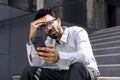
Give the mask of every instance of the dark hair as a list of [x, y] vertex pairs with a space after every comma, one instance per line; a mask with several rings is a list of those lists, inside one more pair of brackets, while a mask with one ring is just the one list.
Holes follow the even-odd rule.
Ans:
[[49, 14], [54, 17], [57, 17], [55, 13], [52, 9], [48, 8], [46, 8], [38, 10], [35, 16], [34, 20], [35, 20], [39, 19], [43, 17], [47, 14]]

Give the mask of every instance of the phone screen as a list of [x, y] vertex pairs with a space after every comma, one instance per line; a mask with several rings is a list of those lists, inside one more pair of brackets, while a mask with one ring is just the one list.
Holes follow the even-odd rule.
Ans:
[[36, 50], [36, 52], [37, 50], [38, 52], [37, 47], [46, 47], [46, 46], [43, 40], [42, 36], [35, 36], [31, 38], [31, 40]]

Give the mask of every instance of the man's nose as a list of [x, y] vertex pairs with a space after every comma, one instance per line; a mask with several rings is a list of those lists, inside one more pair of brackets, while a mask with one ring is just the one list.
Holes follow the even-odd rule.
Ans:
[[52, 28], [51, 24], [50, 26], [49, 24], [47, 27], [48, 30], [51, 30]]

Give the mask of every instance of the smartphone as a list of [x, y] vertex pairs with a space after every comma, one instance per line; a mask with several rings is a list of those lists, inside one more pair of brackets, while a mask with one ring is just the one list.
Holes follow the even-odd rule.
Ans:
[[46, 46], [42, 37], [43, 36], [35, 36], [31, 38], [31, 40], [36, 50], [36, 51], [40, 51], [36, 49], [39, 47], [46, 47]]

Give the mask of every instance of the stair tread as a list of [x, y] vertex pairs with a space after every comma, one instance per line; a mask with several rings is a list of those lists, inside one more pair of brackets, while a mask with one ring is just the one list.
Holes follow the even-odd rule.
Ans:
[[93, 51], [101, 50], [105, 50], [112, 49], [120, 48], [120, 46], [117, 46], [113, 47], [109, 47], [103, 48], [93, 49]]
[[97, 78], [99, 80], [120, 80], [120, 77], [110, 77], [102, 76]]
[[97, 35], [89, 36], [90, 39], [94, 39], [106, 37], [113, 36], [120, 35], [120, 31], [118, 32], [109, 33]]
[[92, 45], [92, 46], [103, 45], [114, 43], [120, 43], [120, 40], [115, 40], [117, 41], [112, 41], [108, 42], [110, 41], [101, 43], [93, 44]]
[[110, 39], [115, 38], [119, 38], [120, 36], [120, 35], [116, 35], [116, 36], [104, 37], [106, 38], [101, 38], [90, 40], [91, 42], [101, 40]]
[[101, 34], [104, 33], [112, 32], [115, 31], [113, 32], [120, 30], [120, 26], [116, 26], [116, 27], [107, 28], [96, 31], [89, 35], [92, 35]]
[[120, 64], [106, 64], [102, 65], [98, 65], [98, 67], [117, 67], [115, 66], [120, 67]]
[[90, 40], [93, 50], [96, 60], [98, 64], [98, 68], [101, 74], [101, 76], [97, 78], [99, 79], [97, 80], [120, 80], [120, 77], [117, 76], [120, 76], [120, 63], [119, 65], [120, 61], [120, 26], [116, 26], [118, 27], [114, 27], [100, 30], [93, 33], [89, 35]]

